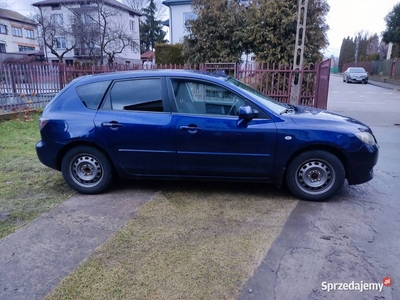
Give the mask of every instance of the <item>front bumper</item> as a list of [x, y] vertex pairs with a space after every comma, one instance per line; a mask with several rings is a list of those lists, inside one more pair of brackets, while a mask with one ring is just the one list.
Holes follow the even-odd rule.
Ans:
[[352, 77], [354, 78], [349, 78], [349, 81], [353, 83], [364, 83], [368, 82], [368, 78], [362, 78]]
[[376, 164], [378, 160], [379, 152], [379, 147], [377, 144], [373, 146], [365, 144], [357, 151], [349, 153], [347, 155], [348, 163], [347, 178], [349, 185], [361, 184], [370, 181], [374, 177], [374, 173], [373, 169]]

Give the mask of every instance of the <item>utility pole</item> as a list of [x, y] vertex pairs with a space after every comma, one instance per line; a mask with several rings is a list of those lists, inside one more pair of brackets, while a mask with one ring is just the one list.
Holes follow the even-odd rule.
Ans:
[[[293, 70], [298, 71], [302, 70], [303, 66], [304, 48], [305, 39], [306, 33], [306, 20], [307, 16], [308, 0], [298, 0], [298, 12], [297, 27], [295, 45], [294, 53]], [[301, 87], [300, 85], [303, 74], [300, 72], [297, 73], [293, 73], [292, 79], [290, 101], [291, 104], [299, 104], [299, 99]]]

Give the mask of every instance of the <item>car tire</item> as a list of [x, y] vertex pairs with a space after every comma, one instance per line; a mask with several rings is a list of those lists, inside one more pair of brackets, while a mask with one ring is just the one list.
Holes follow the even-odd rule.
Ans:
[[340, 160], [334, 155], [326, 151], [318, 150], [314, 150], [305, 152], [299, 155], [292, 160], [287, 168], [286, 177], [287, 185], [292, 194], [301, 199], [312, 201], [323, 201], [332, 197], [343, 186], [345, 178], [345, 170]]
[[112, 179], [112, 167], [107, 157], [100, 151], [92, 147], [84, 146], [79, 146], [72, 149], [66, 153], [62, 161], [61, 169], [63, 177], [67, 184], [80, 193], [85, 194], [97, 194], [102, 192], [107, 189]]

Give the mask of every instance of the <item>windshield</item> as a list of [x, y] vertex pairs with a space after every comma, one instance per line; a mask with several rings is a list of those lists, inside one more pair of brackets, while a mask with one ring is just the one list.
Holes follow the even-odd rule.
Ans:
[[355, 73], [366, 73], [365, 69], [361, 68], [352, 68], [348, 70], [350, 71], [348, 72]]
[[275, 100], [270, 97], [266, 96], [263, 94], [243, 83], [230, 77], [229, 77], [225, 80], [229, 83], [232, 84], [241, 89], [245, 91], [258, 100], [258, 101], [269, 109], [278, 114], [282, 113], [281, 112], [286, 110], [288, 106]]

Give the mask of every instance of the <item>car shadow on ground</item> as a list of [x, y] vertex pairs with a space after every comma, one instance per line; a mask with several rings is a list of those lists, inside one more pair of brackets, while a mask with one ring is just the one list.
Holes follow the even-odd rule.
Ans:
[[214, 193], [218, 194], [223, 193], [229, 193], [253, 196], [264, 196], [270, 198], [277, 197], [281, 198], [284, 197], [293, 198], [293, 197], [286, 187], [278, 188], [273, 184], [258, 182], [241, 182], [209, 181], [177, 180], [147, 180], [143, 179], [137, 180], [123, 180], [119, 179], [114, 181], [110, 188], [105, 192], [114, 194], [124, 190], [130, 189], [151, 190], [157, 191], [172, 192], [184, 191], [188, 193], [192, 192], [196, 194], [200, 192], [210, 194]]

